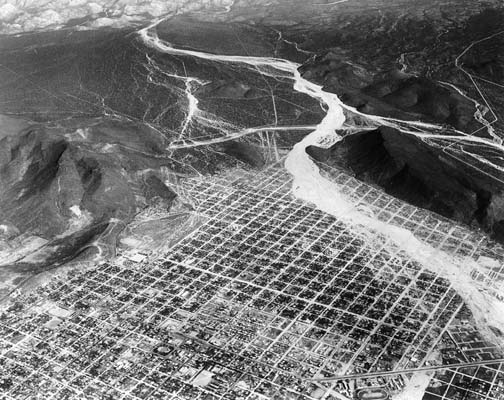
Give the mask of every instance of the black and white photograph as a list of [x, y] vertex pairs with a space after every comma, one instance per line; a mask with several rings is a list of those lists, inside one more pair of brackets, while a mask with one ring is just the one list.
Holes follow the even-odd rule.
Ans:
[[504, 0], [0, 0], [0, 400], [504, 400]]

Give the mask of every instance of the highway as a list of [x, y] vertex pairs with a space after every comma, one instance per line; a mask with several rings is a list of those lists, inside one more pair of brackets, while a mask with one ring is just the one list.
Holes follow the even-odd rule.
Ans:
[[424, 367], [412, 368], [400, 370], [388, 371], [380, 371], [361, 374], [362, 373], [344, 375], [322, 378], [310, 379], [310, 381], [322, 383], [323, 382], [332, 382], [350, 379], [365, 379], [388, 376], [413, 373], [425, 371], [433, 371], [458, 368], [464, 368], [482, 365], [487, 365], [491, 364], [504, 363], [504, 357], [492, 360], [486, 360], [471, 362], [461, 363], [446, 365], [439, 365]]

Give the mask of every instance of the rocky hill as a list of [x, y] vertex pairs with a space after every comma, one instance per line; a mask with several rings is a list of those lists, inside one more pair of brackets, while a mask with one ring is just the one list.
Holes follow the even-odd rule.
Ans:
[[381, 128], [354, 133], [345, 137], [339, 142], [327, 149], [312, 146], [307, 149], [308, 153], [323, 166], [347, 169], [360, 180], [382, 187], [387, 193], [420, 207], [431, 210], [459, 222], [486, 230], [497, 240], [504, 242], [504, 183], [459, 159], [451, 157], [438, 147], [427, 144], [416, 136], [403, 133], [393, 128], [381, 127]]

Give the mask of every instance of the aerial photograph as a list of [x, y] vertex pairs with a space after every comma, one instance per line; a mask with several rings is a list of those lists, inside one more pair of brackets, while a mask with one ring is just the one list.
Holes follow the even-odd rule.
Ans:
[[504, 400], [504, 1], [497, 0], [0, 0], [0, 400]]

